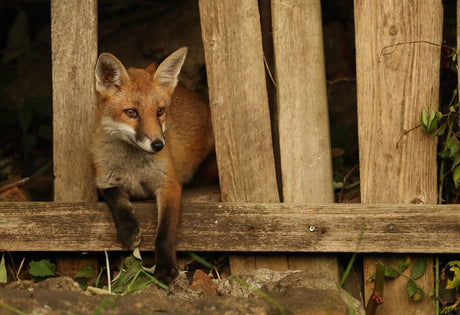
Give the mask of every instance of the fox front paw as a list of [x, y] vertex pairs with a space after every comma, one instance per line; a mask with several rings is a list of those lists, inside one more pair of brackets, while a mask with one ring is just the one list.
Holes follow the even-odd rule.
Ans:
[[117, 236], [119, 241], [130, 250], [134, 250], [140, 244], [141, 240], [141, 234], [138, 222], [134, 217], [130, 220], [124, 221], [117, 226]]
[[178, 275], [178, 269], [173, 265], [168, 265], [170, 266], [164, 265], [165, 266], [157, 265], [156, 264], [154, 276], [160, 281], [167, 285], [169, 285]]

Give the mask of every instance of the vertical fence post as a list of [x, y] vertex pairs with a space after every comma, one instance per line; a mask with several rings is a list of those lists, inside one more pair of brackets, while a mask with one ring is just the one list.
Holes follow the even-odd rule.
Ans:
[[97, 196], [93, 179], [89, 148], [92, 137], [96, 99], [94, 88], [94, 67], [97, 56], [97, 0], [70, 0], [66, 1], [52, 0], [51, 5], [52, 72], [53, 88], [53, 158], [55, 178], [54, 183], [54, 200], [58, 202], [96, 201]]
[[[272, 0], [272, 16], [274, 51], [275, 60], [279, 127], [280, 153], [283, 198], [284, 202], [307, 203], [334, 203], [334, 195], [332, 183], [332, 168], [329, 125], [321, 16], [321, 4], [319, 0], [306, 2], [302, 0], [290, 1]], [[318, 269], [319, 273], [328, 275], [336, 281], [338, 277], [337, 259], [321, 257], [309, 259], [302, 257], [289, 257], [290, 269], [309, 269], [313, 266]]]
[[[199, 0], [202, 34], [207, 69], [210, 103], [213, 123], [222, 200], [233, 202], [279, 202], [272, 142], [261, 35], [260, 19], [257, 0]], [[231, 257], [232, 273], [239, 273], [257, 268], [255, 257], [244, 258]], [[272, 258], [268, 266], [277, 270], [278, 259]]]
[[[425, 0], [407, 1], [378, 1], [356, 0], [355, 5], [358, 111], [361, 187], [361, 198], [363, 203], [414, 203], [435, 204], [437, 199], [437, 181], [436, 140], [425, 135], [421, 129], [409, 130], [418, 125], [421, 111], [424, 107], [438, 110], [440, 45], [442, 38], [442, 2]], [[384, 295], [384, 304], [378, 308], [377, 314], [429, 314], [435, 311], [428, 293], [433, 287], [432, 257], [423, 256], [429, 261], [425, 275], [416, 281], [426, 293], [422, 301], [416, 303], [409, 298], [406, 290], [407, 278], [400, 277], [392, 281], [385, 282]], [[364, 260], [366, 302], [372, 290], [372, 283], [368, 280], [375, 271], [376, 258], [368, 258]], [[397, 267], [398, 258], [389, 259], [385, 258], [385, 262]]]

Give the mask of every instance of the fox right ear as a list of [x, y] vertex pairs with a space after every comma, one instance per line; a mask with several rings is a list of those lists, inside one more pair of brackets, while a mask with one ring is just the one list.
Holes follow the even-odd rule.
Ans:
[[119, 88], [121, 84], [129, 81], [129, 76], [124, 66], [116, 57], [109, 53], [101, 53], [97, 61], [96, 67], [95, 69], [96, 87], [97, 92], [101, 93], [105, 93], [110, 89], [114, 87]]
[[153, 76], [153, 81], [159, 84], [165, 88], [172, 94], [177, 84], [178, 80], [178, 76], [181, 69], [184, 63], [187, 52], [187, 47], [183, 47], [178, 49], [171, 54], [159, 65], [156, 71]]

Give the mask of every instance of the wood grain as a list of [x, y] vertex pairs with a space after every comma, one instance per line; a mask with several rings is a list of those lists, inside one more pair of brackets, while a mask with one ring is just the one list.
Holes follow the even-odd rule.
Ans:
[[279, 202], [276, 178], [265, 77], [265, 73], [262, 47], [260, 21], [257, 0], [239, 0], [235, 1], [215, 0], [200, 0], [199, 3], [210, 99], [219, 171], [219, 177], [223, 201], [256, 202]]
[[283, 190], [283, 201], [288, 202], [316, 202], [320, 203], [334, 202], [334, 197], [332, 183], [332, 166], [330, 146], [329, 126], [322, 30], [321, 9], [320, 1], [286, 1], [272, 0], [273, 37], [275, 58], [281, 163]]
[[[222, 201], [229, 202], [280, 202], [276, 176], [268, 100], [265, 78], [265, 72], [260, 20], [257, 0], [199, 0], [199, 6], [211, 108]], [[230, 257], [231, 271], [236, 274], [257, 268], [257, 259], [245, 257]], [[264, 266], [272, 265], [274, 269], [285, 269], [278, 264], [287, 265], [286, 259], [272, 258], [270, 262], [263, 262]]]
[[97, 56], [97, 0], [71, 0], [67, 1], [51, 0], [51, 7], [52, 71], [53, 91], [53, 162], [55, 179], [54, 184], [54, 200], [71, 202], [88, 201], [96, 201], [97, 196], [93, 176], [89, 148], [93, 130], [96, 101], [94, 86], [94, 67]]
[[[332, 185], [332, 165], [330, 145], [328, 109], [322, 31], [321, 4], [319, 0], [313, 1], [286, 1], [272, 0], [272, 17], [274, 50], [276, 75], [278, 115], [283, 202], [296, 202], [321, 203], [334, 202], [334, 193]], [[291, 268], [308, 270], [313, 267], [321, 274], [330, 278], [338, 283], [338, 267], [336, 258], [332, 257], [310, 258], [293, 256], [288, 258], [289, 264]]]
[[[460, 205], [436, 205], [330, 204], [318, 205], [296, 204], [257, 204], [209, 202], [184, 202], [178, 232], [178, 251], [266, 252], [334, 253], [339, 252], [382, 253], [460, 253], [457, 241], [460, 237]], [[20, 202], [14, 203], [0, 203], [0, 249], [10, 251], [82, 251], [123, 250], [116, 240], [116, 232], [110, 212], [104, 203], [80, 203]], [[135, 212], [144, 235], [140, 250], [154, 250], [154, 237], [157, 222], [153, 202], [135, 203]], [[364, 233], [360, 243], [360, 233], [364, 227]]]
[[[440, 47], [442, 36], [442, 2], [422, 0], [412, 1], [360, 1], [355, 1], [355, 14], [359, 139], [361, 187], [361, 198], [363, 203], [420, 203], [427, 204], [436, 203], [437, 191], [436, 140], [425, 135], [420, 128], [407, 132], [419, 124], [420, 113], [424, 107], [434, 110], [438, 109]], [[377, 309], [377, 314], [399, 314], [403, 309], [406, 314], [427, 314], [435, 312], [430, 297], [424, 297], [421, 302], [415, 303], [408, 298], [406, 291], [406, 279], [401, 278], [385, 283], [384, 297], [385, 303]], [[428, 268], [424, 276], [416, 281], [427, 293], [434, 287], [433, 264], [432, 257], [428, 257]], [[374, 271], [377, 259], [364, 261], [366, 280]], [[366, 302], [372, 290], [372, 283], [366, 282]], [[397, 263], [397, 257], [392, 262]]]

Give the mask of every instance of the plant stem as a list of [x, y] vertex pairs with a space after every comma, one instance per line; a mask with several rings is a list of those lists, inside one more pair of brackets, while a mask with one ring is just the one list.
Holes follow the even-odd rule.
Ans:
[[169, 287], [165, 284], [154, 277], [147, 272], [144, 271], [144, 274], [151, 279], [153, 283], [154, 283], [165, 290], [168, 290]]
[[[442, 199], [444, 180], [444, 173], [445, 161], [443, 158], [441, 161], [439, 173], [439, 177], [438, 198], [438, 204], [442, 204]], [[453, 132], [453, 123], [450, 122], [450, 112], [447, 117], [448, 131], [447, 133], [443, 151], [445, 151], [449, 148], [447, 146], [448, 141], [451, 136]]]
[[5, 308], [9, 310], [14, 313], [22, 315], [26, 315], [26, 313], [9, 305], [5, 304], [1, 302], [0, 301], [0, 306]]
[[439, 315], [439, 256], [436, 256], [435, 263], [435, 314], [438, 315]]
[[106, 262], [106, 266], [108, 281], [108, 290], [110, 294], [112, 293], [111, 288], [111, 281], [110, 268], [109, 261], [108, 257], [107, 250], [104, 250], [105, 254]]
[[442, 204], [443, 185], [444, 181], [444, 168], [445, 162], [442, 158], [440, 165], [439, 172], [439, 179], [438, 196], [438, 204]]
[[[127, 286], [125, 290], [122, 294], [123, 295], [127, 294], [132, 293], [131, 291], [132, 287], [142, 271], [144, 270], [140, 269], [133, 278]], [[152, 282], [148, 283], [151, 284], [151, 283]]]
[[379, 262], [377, 264], [376, 271], [376, 275], [375, 279], [373, 292], [369, 299], [369, 300], [366, 307], [366, 315], [374, 315], [376, 312], [377, 308], [381, 303], [382, 305], [382, 300], [384, 284], [385, 276], [385, 266], [383, 263]]

